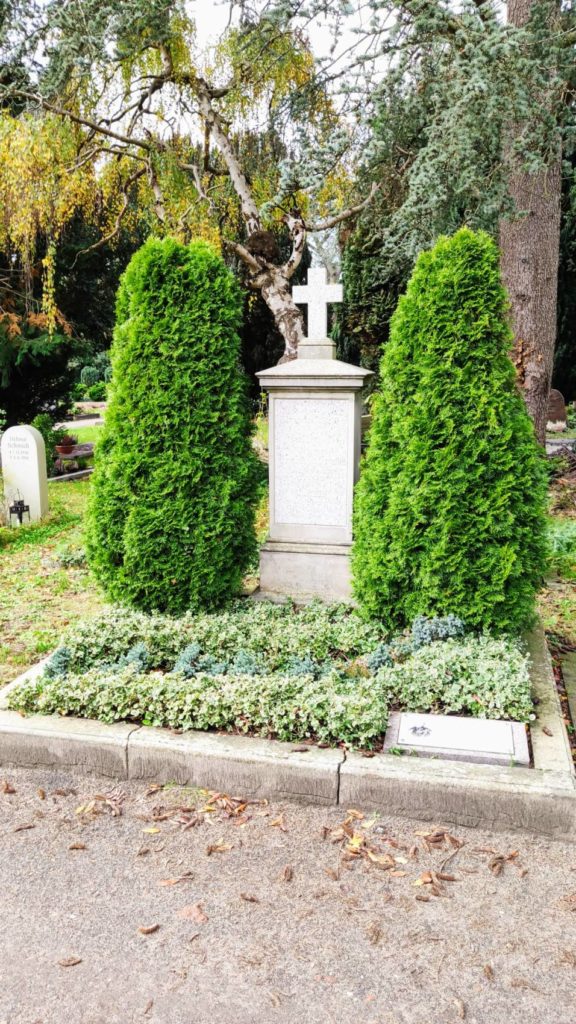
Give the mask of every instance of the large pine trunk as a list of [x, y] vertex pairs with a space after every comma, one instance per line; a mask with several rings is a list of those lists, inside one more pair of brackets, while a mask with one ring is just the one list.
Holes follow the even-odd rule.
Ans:
[[[560, 237], [561, 157], [559, 152], [542, 171], [531, 175], [523, 171], [518, 164], [509, 181], [509, 190], [517, 211], [516, 218], [502, 221], [500, 227], [501, 261], [503, 278], [510, 297], [515, 359], [519, 380], [540, 443], [545, 444], [547, 402], [551, 382], [556, 334], [557, 290]], [[523, 26], [529, 18], [533, 0], [508, 0], [508, 21], [517, 26]], [[513, 132], [509, 144], [513, 145]]]

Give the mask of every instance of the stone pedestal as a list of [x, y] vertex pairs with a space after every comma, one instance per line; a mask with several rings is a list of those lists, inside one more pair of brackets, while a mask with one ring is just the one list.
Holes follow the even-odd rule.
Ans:
[[369, 371], [334, 359], [334, 345], [328, 338], [301, 344], [298, 359], [260, 372], [260, 384], [269, 392], [269, 424], [270, 532], [260, 556], [260, 584], [262, 596], [289, 596], [301, 601], [319, 597], [325, 600], [346, 601], [352, 599], [349, 559], [352, 536], [353, 489], [358, 475], [361, 438], [361, 391]]

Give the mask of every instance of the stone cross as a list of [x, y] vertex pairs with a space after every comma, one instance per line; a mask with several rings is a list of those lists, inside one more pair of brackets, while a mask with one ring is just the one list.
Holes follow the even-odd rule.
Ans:
[[8, 510], [18, 502], [23, 502], [27, 509], [23, 516], [23, 521], [38, 521], [48, 514], [48, 496], [45, 446], [43, 438], [37, 429], [28, 425], [10, 427], [3, 435], [0, 444], [7, 524], [15, 526], [19, 523], [18, 515], [10, 515]]
[[328, 284], [327, 279], [327, 274], [324, 267], [313, 267], [308, 270], [306, 286], [293, 286], [292, 293], [294, 302], [308, 305], [308, 333], [307, 337], [309, 341], [322, 341], [327, 337], [328, 329], [328, 303], [341, 303], [343, 299], [343, 289], [341, 284]]

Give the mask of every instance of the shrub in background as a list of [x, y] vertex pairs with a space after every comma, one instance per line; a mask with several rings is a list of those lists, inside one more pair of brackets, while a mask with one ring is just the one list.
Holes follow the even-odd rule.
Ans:
[[95, 469], [88, 512], [87, 549], [91, 566], [110, 597], [144, 610], [159, 610], [179, 614], [188, 609], [214, 608], [239, 589], [245, 568], [255, 553], [254, 514], [257, 466], [250, 439], [250, 421], [239, 359], [240, 294], [233, 277], [217, 254], [204, 241], [185, 246], [171, 239], [151, 239], [134, 255], [123, 277], [117, 298], [117, 321], [111, 355], [113, 373], [106, 422], [95, 456]]
[[355, 593], [365, 613], [382, 619], [387, 624], [404, 627], [419, 615], [456, 615], [471, 627], [514, 632], [530, 625], [534, 615], [534, 599], [546, 565], [545, 520], [546, 482], [543, 462], [509, 356], [512, 339], [506, 316], [507, 302], [500, 278], [498, 250], [488, 235], [463, 229], [419, 257], [411, 280], [393, 318], [391, 336], [381, 363], [382, 388], [375, 401], [368, 447], [355, 497], [355, 537], [353, 563]]
[[31, 425], [39, 430], [44, 440], [47, 472], [48, 477], [54, 476], [54, 466], [56, 455], [55, 446], [60, 443], [65, 434], [64, 430], [56, 428], [54, 418], [48, 413], [40, 413], [31, 421]]

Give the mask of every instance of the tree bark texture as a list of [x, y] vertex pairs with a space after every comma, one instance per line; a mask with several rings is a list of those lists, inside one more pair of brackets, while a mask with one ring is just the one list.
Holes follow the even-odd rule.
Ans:
[[[545, 441], [548, 397], [551, 383], [557, 323], [556, 316], [560, 236], [561, 184], [561, 156], [559, 152], [550, 159], [546, 168], [534, 174], [525, 173], [517, 160], [509, 181], [509, 190], [517, 211], [516, 218], [502, 220], [500, 228], [501, 261], [503, 280], [510, 298], [512, 327], [514, 335], [514, 359], [528, 410], [534, 422], [536, 435], [542, 445]], [[532, 0], [508, 0], [508, 21], [520, 28], [529, 19]], [[512, 131], [510, 145], [514, 137]]]

